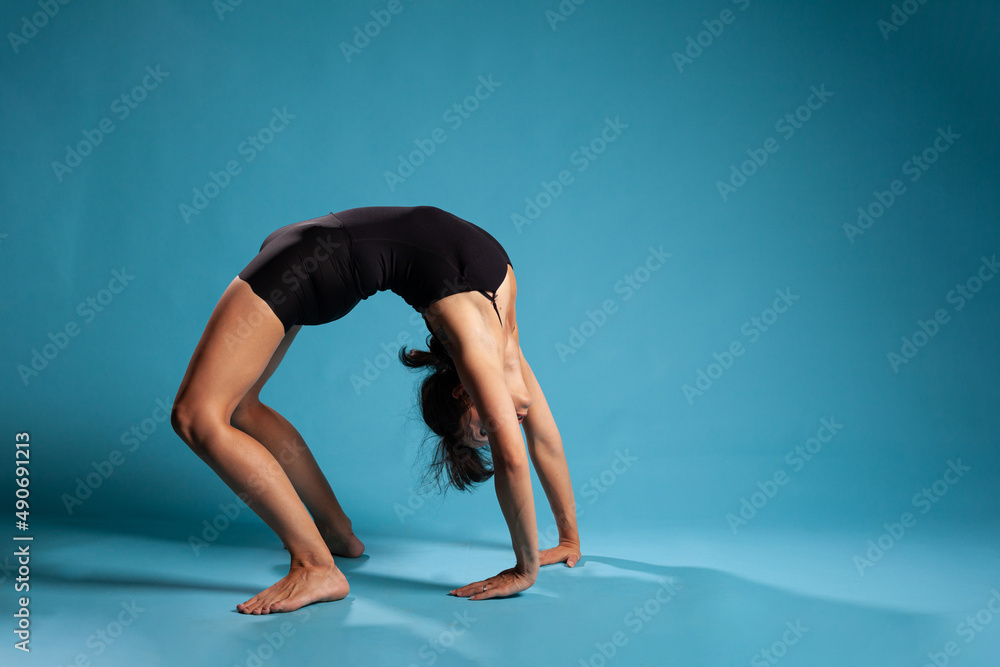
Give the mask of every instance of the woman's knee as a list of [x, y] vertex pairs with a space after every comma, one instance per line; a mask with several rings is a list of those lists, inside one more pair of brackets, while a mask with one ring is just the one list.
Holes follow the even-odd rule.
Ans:
[[170, 418], [171, 424], [176, 434], [184, 441], [190, 443], [193, 434], [195, 418], [193, 409], [188, 403], [178, 398], [174, 402], [172, 406]]
[[171, 424], [175, 432], [183, 440], [193, 449], [205, 449], [212, 438], [212, 434], [225, 426], [225, 421], [214, 411], [209, 409], [203, 404], [190, 400], [179, 398], [174, 401], [171, 412]]

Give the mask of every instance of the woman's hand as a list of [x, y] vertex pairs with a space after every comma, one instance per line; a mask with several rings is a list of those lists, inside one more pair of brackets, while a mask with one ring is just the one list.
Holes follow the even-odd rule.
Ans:
[[581, 552], [578, 543], [566, 541], [561, 541], [558, 546], [540, 551], [539, 556], [539, 562], [541, 566], [554, 563], [564, 562], [570, 567], [574, 567], [581, 557]]
[[515, 568], [510, 568], [489, 579], [472, 583], [450, 591], [450, 594], [459, 597], [467, 597], [471, 600], [480, 600], [513, 595], [530, 587], [535, 582], [535, 577], [531, 577]]

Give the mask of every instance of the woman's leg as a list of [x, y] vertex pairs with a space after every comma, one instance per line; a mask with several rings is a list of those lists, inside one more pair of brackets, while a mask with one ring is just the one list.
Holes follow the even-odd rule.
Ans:
[[282, 360], [293, 339], [301, 327], [296, 325], [285, 335], [261, 376], [236, 407], [231, 418], [232, 425], [249, 435], [262, 444], [278, 461], [305, 505], [311, 513], [322, 536], [334, 555], [359, 558], [364, 552], [364, 544], [354, 535], [351, 522], [342, 509], [329, 483], [299, 432], [275, 410], [260, 402], [260, 392]]
[[282, 540], [289, 549], [291, 561], [289, 574], [269, 588], [237, 607], [240, 612], [257, 614], [293, 610], [314, 602], [342, 599], [350, 592], [346, 579], [336, 566], [331, 553], [289, 479], [274, 456], [255, 439], [231, 425], [231, 416], [236, 406], [262, 374], [285, 335], [283, 325], [263, 300], [259, 298], [243, 280], [236, 278], [227, 288], [214, 310], [195, 350], [174, 402], [171, 418], [175, 431], [258, 515]]

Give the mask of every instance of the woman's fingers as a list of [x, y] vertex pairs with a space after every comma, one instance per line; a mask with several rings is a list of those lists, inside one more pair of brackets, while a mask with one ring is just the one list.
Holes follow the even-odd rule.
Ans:
[[520, 584], [518, 579], [512, 576], [498, 576], [487, 581], [487, 591], [480, 590], [469, 599], [476, 600], [482, 600], [509, 596], [524, 590], [527, 586]]
[[508, 585], [488, 585], [487, 590], [483, 592], [480, 586], [480, 591], [468, 599], [473, 600], [481, 600], [490, 599], [496, 597], [503, 597], [511, 594], [517, 592], [516, 590], [507, 590], [512, 587]]
[[450, 594], [460, 597], [468, 597], [475, 594], [477, 592], [482, 592], [484, 584], [489, 587], [488, 581], [478, 581], [450, 591]]
[[482, 581], [473, 583], [457, 589], [451, 593], [459, 597], [468, 597], [472, 600], [486, 599], [507, 594], [506, 591], [511, 585], [498, 576]]
[[561, 562], [565, 562], [570, 567], [574, 567], [581, 557], [581, 553], [578, 549], [566, 546], [559, 546], [544, 550], [539, 553], [539, 559], [540, 565], [544, 565]]
[[450, 591], [450, 594], [460, 597], [467, 597], [471, 600], [480, 600], [511, 595], [525, 589], [528, 585], [521, 585], [520, 580], [514, 575], [504, 572], [488, 579], [470, 584]]

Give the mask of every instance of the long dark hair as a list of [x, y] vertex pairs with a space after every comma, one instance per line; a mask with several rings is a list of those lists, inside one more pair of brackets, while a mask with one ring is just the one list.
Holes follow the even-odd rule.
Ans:
[[456, 398], [452, 393], [460, 381], [457, 370], [452, 359], [438, 339], [429, 334], [427, 341], [428, 350], [399, 348], [399, 359], [409, 369], [431, 369], [430, 373], [423, 379], [419, 391], [422, 416], [425, 423], [438, 438], [428, 472], [437, 482], [440, 489], [442, 478], [458, 490], [469, 490], [493, 476], [492, 462], [484, 452], [485, 448], [468, 447], [463, 441], [462, 420], [472, 402], [466, 394]]

